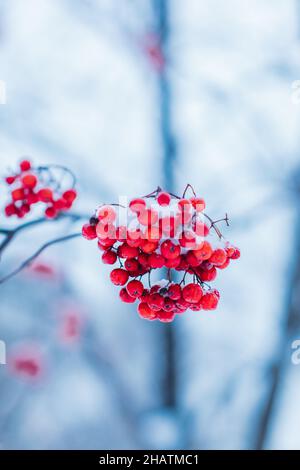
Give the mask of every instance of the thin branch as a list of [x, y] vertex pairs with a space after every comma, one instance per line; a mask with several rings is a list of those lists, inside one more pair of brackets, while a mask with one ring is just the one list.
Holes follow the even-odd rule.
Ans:
[[50, 241], [41, 246], [37, 251], [24, 261], [20, 264], [20, 266], [7, 275], [0, 279], [0, 284], [2, 284], [9, 280], [18, 274], [31, 264], [32, 264], [35, 259], [45, 250], [51, 246], [60, 243], [76, 238], [82, 236], [82, 234], [80, 233], [74, 233], [76, 234], [72, 234], [57, 238]]

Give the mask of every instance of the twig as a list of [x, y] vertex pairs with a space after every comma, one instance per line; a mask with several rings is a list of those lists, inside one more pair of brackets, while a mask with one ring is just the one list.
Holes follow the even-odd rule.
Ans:
[[54, 239], [48, 242], [43, 245], [32, 255], [20, 264], [20, 266], [7, 275], [0, 279], [0, 284], [2, 284], [18, 274], [27, 267], [45, 250], [51, 246], [60, 243], [82, 236], [81, 233], [76, 233]]

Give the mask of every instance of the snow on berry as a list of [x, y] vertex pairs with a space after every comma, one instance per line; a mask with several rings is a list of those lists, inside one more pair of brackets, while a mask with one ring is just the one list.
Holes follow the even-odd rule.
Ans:
[[[111, 283], [121, 287], [119, 298], [126, 303], [138, 303], [137, 311], [141, 318], [153, 321], [157, 320], [164, 323], [173, 321], [175, 317], [189, 310], [193, 312], [216, 310], [219, 302], [219, 292], [210, 286], [219, 273], [240, 257], [240, 250], [225, 240], [218, 225], [224, 221], [228, 226], [228, 217], [215, 221], [205, 212], [206, 204], [203, 198], [197, 196], [189, 184], [182, 197], [166, 192], [159, 188], [146, 196], [134, 198], [124, 205], [124, 197], [121, 204], [101, 204], [90, 221], [83, 226], [82, 233], [87, 240], [98, 239], [98, 246], [102, 252], [102, 263], [109, 265], [119, 262], [119, 267], [114, 267], [110, 274]], [[151, 276], [154, 271], [161, 275], [160, 280], [151, 285]], [[189, 198], [185, 195], [190, 187], [194, 195]], [[7, 206], [7, 212], [14, 211], [13, 207]], [[14, 197], [20, 197], [19, 193]]]

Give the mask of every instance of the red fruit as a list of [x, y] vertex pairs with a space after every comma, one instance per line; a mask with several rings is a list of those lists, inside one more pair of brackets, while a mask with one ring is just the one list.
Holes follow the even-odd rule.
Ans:
[[137, 273], [139, 269], [139, 263], [136, 259], [132, 258], [134, 259], [126, 259], [125, 264], [124, 262], [125, 269], [131, 273], [136, 271]]
[[214, 250], [209, 260], [210, 263], [216, 266], [220, 266], [225, 263], [227, 259], [227, 255], [225, 251], [222, 249], [217, 249], [215, 250]]
[[124, 226], [120, 226], [116, 228], [116, 240], [118, 241], [122, 241], [122, 242], [127, 239], [127, 228]]
[[49, 188], [42, 188], [44, 189], [40, 189], [37, 194], [39, 201], [44, 202], [52, 202], [53, 200], [53, 193], [51, 189]]
[[199, 302], [203, 294], [203, 290], [202, 289], [199, 285], [194, 283], [190, 283], [184, 287], [182, 291], [182, 295], [184, 299], [185, 300], [190, 303], [195, 303], [195, 304]]
[[185, 255], [182, 255], [181, 258], [180, 263], [177, 267], [176, 270], [179, 271], [187, 271], [189, 267], [189, 263], [188, 263]]
[[195, 267], [199, 266], [200, 261], [199, 260], [195, 255], [193, 251], [189, 251], [186, 256], [186, 260], [190, 266]]
[[192, 208], [192, 204], [190, 200], [186, 199], [181, 199], [178, 203], [178, 207], [181, 212], [190, 212]]
[[16, 180], [16, 177], [14, 176], [9, 176], [5, 178], [5, 180], [8, 185], [12, 185]]
[[146, 302], [143, 302], [139, 304], [138, 308], [138, 312], [141, 317], [148, 320], [153, 320], [157, 318], [157, 312], [153, 311]]
[[12, 203], [10, 204], [8, 204], [5, 208], [5, 212], [6, 216], [11, 217], [9, 216], [15, 215], [17, 214], [17, 210], [16, 206]]
[[27, 175], [23, 176], [21, 180], [24, 187], [30, 188], [33, 189], [37, 184], [37, 178], [35, 175], [31, 174], [25, 174]]
[[165, 266], [170, 269], [172, 268], [176, 268], [180, 265], [181, 261], [181, 256], [177, 256], [179, 257], [171, 259], [166, 259], [165, 262]]
[[195, 233], [194, 233], [190, 231], [185, 231], [180, 235], [179, 242], [182, 247], [186, 247], [192, 249], [196, 249], [196, 238]]
[[234, 252], [231, 256], [231, 259], [239, 259], [240, 257], [240, 250], [237, 248], [235, 248]]
[[118, 249], [118, 255], [122, 258], [135, 258], [138, 256], [139, 252], [138, 248], [129, 246], [125, 241], [124, 243], [119, 246]]
[[175, 303], [176, 302], [168, 297], [165, 297], [164, 300], [163, 310], [167, 312], [171, 312], [175, 310], [176, 306]]
[[126, 284], [128, 280], [129, 276], [128, 272], [126, 270], [119, 268], [115, 269], [110, 273], [110, 278], [113, 284], [118, 286], [122, 286]]
[[212, 248], [209, 242], [205, 241], [203, 241], [198, 249], [194, 251], [194, 254], [199, 260], [200, 261], [208, 260], [211, 256], [213, 252]]
[[219, 300], [219, 293], [216, 291], [211, 291], [213, 292], [206, 293], [201, 299], [200, 303], [203, 309], [206, 310], [213, 310], [217, 308]]
[[230, 263], [230, 258], [227, 258], [224, 264], [217, 266], [219, 270], [220, 269], [226, 269]]
[[137, 199], [133, 199], [129, 204], [129, 208], [130, 208], [132, 212], [139, 214], [140, 213], [145, 209], [146, 205], [146, 204], [145, 200], [140, 198], [135, 198]]
[[32, 192], [30, 192], [27, 196], [26, 194], [26, 199], [28, 204], [31, 205], [36, 203], [39, 202], [39, 199], [36, 193]]
[[122, 288], [119, 294], [120, 297], [123, 302], [128, 303], [134, 303], [136, 300], [136, 298], [130, 296], [128, 293], [126, 288]]
[[158, 220], [158, 214], [155, 210], [151, 209], [143, 209], [138, 215], [138, 220], [140, 223], [141, 224], [147, 226], [153, 226]]
[[207, 237], [210, 231], [206, 224], [203, 222], [198, 220], [193, 223], [192, 227], [195, 233], [199, 236], [203, 237]]
[[23, 216], [30, 212], [30, 206], [27, 204], [22, 204], [22, 205], [19, 209], [19, 211], [22, 215]]
[[20, 162], [20, 168], [22, 172], [29, 171], [31, 169], [31, 165], [30, 161], [26, 160], [24, 160]]
[[114, 251], [110, 250], [109, 250], [105, 252], [104, 252], [102, 256], [102, 262], [105, 264], [113, 265], [116, 261], [117, 259], [117, 255]]
[[168, 289], [168, 297], [171, 299], [176, 301], [180, 299], [181, 297], [181, 291], [182, 293], [181, 286], [178, 284], [171, 284]]
[[142, 267], [143, 266], [144, 268], [148, 268], [149, 266], [149, 255], [148, 255], [144, 253], [140, 253], [138, 256], [138, 261]]
[[23, 200], [25, 196], [24, 191], [22, 188], [17, 189], [13, 190], [11, 194], [13, 201], [18, 201]]
[[153, 286], [152, 286], [150, 290], [150, 294], [151, 294], [155, 293], [159, 291], [161, 287], [159, 285], [155, 285]]
[[158, 293], [152, 293], [154, 294], [150, 294], [148, 298], [148, 304], [152, 310], [157, 311], [161, 310], [163, 308], [164, 304], [164, 297], [162, 296]]
[[161, 254], [167, 259], [174, 259], [180, 256], [180, 254], [181, 250], [179, 245], [175, 245], [171, 240], [167, 240], [163, 242], [161, 246]]
[[142, 282], [141, 282], [137, 280], [133, 280], [129, 282], [127, 286], [127, 291], [130, 296], [135, 298], [139, 298], [142, 294], [144, 290], [144, 286], [143, 286]]
[[155, 269], [156, 268], [162, 268], [165, 264], [165, 260], [163, 256], [155, 253], [152, 253], [149, 257], [149, 261], [148, 259], [149, 265], [150, 267]]
[[190, 304], [190, 303], [185, 300], [182, 298], [176, 301], [176, 308], [180, 309], [183, 312], [187, 310], [189, 308]]
[[77, 192], [73, 189], [71, 189], [66, 191], [62, 194], [62, 198], [71, 203], [75, 200], [77, 196]]
[[202, 309], [201, 300], [199, 300], [201, 301], [196, 304], [190, 304], [189, 309], [193, 311], [200, 311]]
[[141, 302], [145, 302], [148, 303], [150, 295], [150, 293], [148, 289], [144, 289], [142, 294], [140, 298]]
[[158, 247], [158, 242], [153, 242], [145, 240], [144, 239], [141, 246], [141, 250], [145, 253], [149, 254], [154, 252]]
[[56, 217], [57, 216], [57, 212], [55, 208], [51, 206], [51, 207], [46, 208], [45, 213], [45, 215], [46, 217], [51, 219]]
[[170, 311], [162, 310], [158, 312], [157, 313], [157, 317], [159, 320], [160, 321], [166, 323], [171, 322], [174, 320], [175, 316], [175, 312], [174, 311]]
[[170, 194], [166, 192], [160, 192], [157, 197], [157, 201], [160, 206], [168, 206], [170, 204], [171, 198]]
[[205, 199], [201, 198], [194, 197], [190, 199], [191, 203], [192, 203], [193, 207], [197, 212], [201, 212], [205, 209], [206, 205], [204, 200]]
[[214, 281], [217, 275], [217, 271], [215, 267], [214, 267], [209, 270], [204, 270], [198, 269], [197, 272], [202, 282], [209, 282]]
[[86, 224], [82, 227], [82, 233], [83, 237], [89, 240], [95, 239], [97, 236], [96, 232], [96, 228], [94, 225]]
[[102, 241], [100, 242], [113, 241], [114, 244], [116, 240], [115, 236], [116, 234], [115, 226], [112, 224], [103, 224], [102, 222], [98, 222], [96, 226], [96, 231], [98, 238]]
[[108, 205], [104, 205], [98, 209], [96, 215], [99, 221], [103, 223], [101, 224], [107, 225], [105, 224], [110, 224], [115, 221], [116, 217], [116, 213], [114, 208], [113, 207]]

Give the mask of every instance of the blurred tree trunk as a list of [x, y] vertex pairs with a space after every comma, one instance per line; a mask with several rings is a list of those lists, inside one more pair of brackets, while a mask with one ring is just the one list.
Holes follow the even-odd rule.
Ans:
[[[170, 32], [169, 17], [169, 0], [154, 0], [154, 10], [156, 15], [158, 40], [161, 48], [164, 60], [164, 65], [158, 73], [159, 102], [160, 120], [160, 128], [162, 147], [162, 181], [164, 189], [171, 192], [176, 192], [175, 187], [174, 168], [176, 160], [176, 143], [172, 128], [172, 96], [170, 79], [168, 75], [167, 62]], [[165, 324], [163, 330], [165, 345], [165, 364], [164, 405], [171, 408], [176, 408], [176, 390], [177, 386], [176, 373], [176, 333], [174, 324]]]

